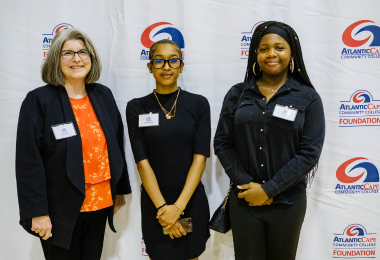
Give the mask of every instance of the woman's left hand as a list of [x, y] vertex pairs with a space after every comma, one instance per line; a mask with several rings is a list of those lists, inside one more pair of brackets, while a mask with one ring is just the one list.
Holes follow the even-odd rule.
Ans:
[[182, 212], [177, 206], [173, 205], [169, 205], [160, 209], [157, 213], [157, 218], [159, 222], [161, 225], [166, 227], [166, 229], [170, 229], [177, 221], [179, 219]]
[[126, 204], [124, 195], [116, 195], [115, 203], [114, 208], [114, 214], [116, 214], [118, 210]]
[[238, 198], [243, 199], [247, 202], [248, 202], [250, 206], [256, 206], [264, 204], [269, 198], [268, 197], [265, 191], [261, 188], [261, 184], [251, 182], [248, 184], [241, 185], [236, 187], [241, 190], [246, 190], [244, 191], [240, 191], [238, 195]]

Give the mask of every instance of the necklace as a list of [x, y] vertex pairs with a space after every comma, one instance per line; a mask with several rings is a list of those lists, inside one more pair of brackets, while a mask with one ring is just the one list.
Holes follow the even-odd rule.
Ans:
[[262, 83], [262, 78], [260, 78], [260, 83], [261, 87], [260, 85], [261, 89], [262, 89], [270, 93], [275, 93], [279, 90], [273, 90], [273, 89], [268, 87], [264, 87]]
[[[180, 90], [180, 89], [179, 87], [176, 99], [170, 111], [168, 112], [161, 104], [156, 94], [156, 92], [154, 89], [154, 94], [161, 108], [166, 116], [167, 119], [170, 119], [175, 116], [176, 110], [176, 105], [178, 98]], [[173, 110], [174, 108], [174, 114], [172, 115], [171, 113]]]

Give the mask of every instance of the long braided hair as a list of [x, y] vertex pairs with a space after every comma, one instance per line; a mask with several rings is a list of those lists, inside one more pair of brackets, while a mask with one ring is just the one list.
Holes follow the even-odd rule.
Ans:
[[[310, 87], [314, 88], [310, 80], [305, 67], [302, 55], [302, 52], [298, 36], [294, 29], [288, 25], [280, 22], [274, 21], [269, 21], [261, 24], [257, 27], [252, 36], [248, 60], [246, 73], [244, 82], [250, 81], [252, 79], [258, 80], [262, 75], [262, 71], [260, 71], [257, 61], [257, 55], [256, 50], [257, 50], [264, 32], [267, 28], [273, 25], [278, 27], [286, 31], [290, 38], [290, 45], [292, 53], [294, 57], [294, 73], [291, 74], [295, 79], [301, 83]], [[255, 63], [255, 71], [257, 75], [254, 75], [253, 70], [253, 66]]]

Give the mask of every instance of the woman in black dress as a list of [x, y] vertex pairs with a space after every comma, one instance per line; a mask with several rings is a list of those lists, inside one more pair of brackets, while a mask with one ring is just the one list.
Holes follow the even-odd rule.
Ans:
[[316, 171], [325, 136], [325, 122], [322, 102], [320, 97], [310, 81], [304, 64], [298, 34], [289, 26], [280, 22], [270, 21], [259, 25], [253, 34], [250, 49], [245, 81], [232, 87], [225, 97], [214, 141], [215, 152], [234, 185], [229, 197], [229, 210], [234, 241], [235, 259], [240, 260], [252, 259], [257, 260], [295, 260], [299, 236], [306, 209], [306, 187]]
[[[209, 215], [209, 207], [203, 184], [200, 180], [210, 153], [210, 140], [211, 136], [210, 121], [210, 109], [207, 99], [202, 96], [187, 92], [177, 86], [177, 79], [182, 71], [184, 66], [180, 47], [174, 42], [167, 40], [161, 40], [152, 45], [150, 52], [150, 63], [146, 64], [156, 80], [156, 89], [150, 94], [144, 97], [131, 100], [127, 105], [126, 114], [130, 140], [135, 161], [142, 181], [141, 202], [142, 230], [147, 252], [152, 260], [174, 260], [197, 259], [204, 252], [206, 243], [210, 235], [208, 227]], [[177, 219], [192, 217], [193, 227], [193, 233], [186, 233]], [[163, 229], [167, 230], [170, 235], [163, 235]]]

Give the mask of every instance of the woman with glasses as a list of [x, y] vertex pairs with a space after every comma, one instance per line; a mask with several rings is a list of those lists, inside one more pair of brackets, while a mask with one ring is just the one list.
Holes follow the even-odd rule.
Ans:
[[60, 31], [54, 38], [42, 69], [42, 80], [48, 84], [28, 93], [21, 107], [17, 132], [16, 155], [16, 171], [18, 195], [20, 211], [20, 224], [30, 233], [40, 237], [45, 257], [50, 260], [89, 260], [100, 259], [101, 256], [107, 217], [111, 229], [116, 232], [113, 225], [113, 215], [125, 204], [124, 195], [131, 192], [123, 146], [123, 124], [116, 103], [110, 90], [106, 87], [95, 82], [99, 78], [101, 71], [101, 64], [93, 43], [86, 34], [75, 28]]
[[[153, 44], [150, 49], [149, 56], [150, 62], [146, 65], [156, 81], [156, 88], [152, 93], [144, 97], [131, 100], [127, 105], [126, 114], [131, 145], [137, 167], [142, 181], [141, 200], [142, 230], [147, 252], [152, 260], [160, 260], [197, 259], [203, 252], [209, 236], [208, 222], [209, 218], [209, 207], [203, 184], [200, 180], [206, 164], [206, 159], [210, 154], [210, 109], [207, 99], [202, 96], [190, 93], [177, 86], [177, 80], [184, 67], [181, 50], [177, 44], [169, 40], [162, 40]], [[193, 225], [193, 232], [186, 232], [187, 227], [180, 225], [179, 218], [185, 219], [192, 218], [186, 222]]]
[[299, 236], [306, 209], [306, 186], [313, 178], [317, 168], [325, 136], [325, 122], [322, 101], [309, 78], [303, 61], [299, 37], [291, 27], [279, 22], [272, 21], [263, 23], [257, 27], [253, 34], [249, 52], [245, 81], [232, 87], [225, 97], [214, 141], [215, 152], [233, 184], [229, 199], [229, 208], [236, 260], [250, 259], [261, 260], [295, 260]]

